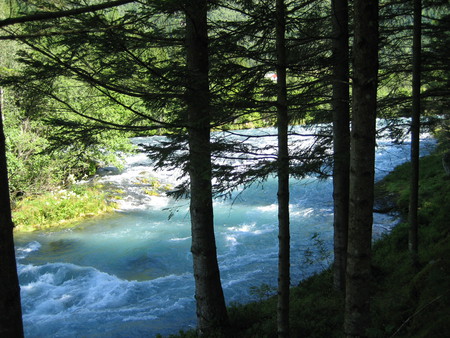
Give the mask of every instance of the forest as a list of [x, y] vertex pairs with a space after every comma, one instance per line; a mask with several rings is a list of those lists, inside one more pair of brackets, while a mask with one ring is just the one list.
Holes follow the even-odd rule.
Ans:
[[[41, 211], [59, 195], [68, 205], [57, 204], [62, 219], [112, 212], [114, 206], [106, 202], [109, 192], [98, 186], [81, 187], [75, 183], [93, 177], [99, 169], [109, 166], [122, 169], [125, 157], [138, 151], [129, 138], [164, 136], [163, 143], [144, 145], [144, 152], [160, 170], [180, 168], [182, 178], [177, 186], [166, 189], [171, 198], [188, 198], [196, 314], [196, 335], [209, 337], [236, 336], [243, 319], [236, 319], [236, 310], [228, 308], [223, 290], [217, 252], [213, 200], [230, 198], [234, 192], [276, 178], [278, 262], [276, 295], [268, 301], [276, 316], [270, 332], [249, 331], [241, 336], [321, 336], [296, 329], [297, 321], [291, 310], [298, 299], [308, 297], [299, 289], [291, 289], [291, 180], [311, 176], [333, 179], [333, 258], [324, 278], [314, 285], [316, 276], [304, 282], [322, 290], [312, 294], [335, 301], [333, 309], [340, 317], [336, 336], [357, 337], [399, 336], [416, 312], [383, 329], [374, 328], [374, 310], [380, 307], [369, 285], [380, 278], [380, 250], [372, 240], [374, 210], [380, 193], [395, 199], [405, 221], [388, 241], [406, 246], [402, 264], [411, 270], [417, 287], [433, 267], [429, 256], [421, 251], [430, 240], [422, 229], [435, 218], [441, 222], [435, 230], [448, 248], [449, 233], [444, 214], [436, 206], [450, 198], [442, 192], [442, 201], [426, 199], [438, 189], [447, 189], [450, 171], [449, 76], [450, 14], [447, 0], [274, 0], [211, 1], [203, 0], [106, 0], [11, 0], [0, 3], [0, 250], [0, 334], [5, 337], [24, 337], [22, 309], [14, 243], [15, 231], [50, 226], [57, 211]], [[375, 184], [375, 155], [381, 133], [387, 133], [395, 144], [410, 142], [410, 164], [380, 183]], [[438, 144], [432, 156], [434, 167], [443, 171], [426, 178], [428, 168], [419, 160], [421, 132], [432, 133]], [[273, 127], [273, 142], [267, 144], [242, 130]], [[450, 297], [445, 290], [419, 310]], [[448, 256], [437, 262], [448, 281]], [[310, 136], [314, 141], [307, 145], [292, 141], [297, 136]], [[240, 141], [243, 136], [265, 146]], [[305, 134], [299, 135], [293, 127], [301, 125]], [[246, 316], [255, 311], [250, 303]]]

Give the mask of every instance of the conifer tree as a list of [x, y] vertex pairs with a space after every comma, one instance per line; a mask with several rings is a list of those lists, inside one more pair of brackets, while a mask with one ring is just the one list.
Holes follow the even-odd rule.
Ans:
[[0, 88], [0, 187], [1, 185], [0, 194], [0, 335], [3, 337], [23, 337], [23, 333], [22, 314], [20, 298], [20, 290], [15, 255], [13, 235], [13, 225], [8, 184], [8, 175], [6, 157], [6, 152], [5, 137], [3, 129], [3, 89]]
[[420, 86], [421, 88], [421, 27], [422, 5], [421, 0], [414, 0], [413, 19], [413, 45], [412, 49], [413, 53], [412, 76], [412, 109], [411, 132], [411, 166], [409, 212], [408, 219], [410, 228], [409, 235], [409, 248], [411, 255], [412, 262], [414, 266], [418, 266], [418, 216], [419, 194], [419, 158], [420, 136], [421, 95]]
[[[13, 229], [14, 225], [12, 219], [6, 156], [6, 145], [3, 124], [3, 89], [0, 87], [0, 196], [0, 335], [3, 337], [24, 337], [23, 327], [19, 280], [18, 279], [13, 236]], [[0, 21], [0, 27], [4, 27], [12, 24], [49, 19], [59, 15], [60, 17], [75, 14], [71, 12], [57, 13], [52, 13], [48, 12], [21, 17], [4, 19]], [[113, 4], [106, 4], [90, 7], [87, 11], [85, 7], [80, 12], [87, 12], [119, 5], [130, 1], [118, 1]]]
[[347, 337], [367, 337], [370, 320], [370, 294], [371, 266], [371, 252], [373, 209], [375, 146], [378, 57], [378, 1], [356, 0], [354, 4], [354, 17], [355, 23], [353, 53], [352, 120], [351, 139], [349, 229], [348, 236], [345, 314], [344, 330]]
[[278, 290], [277, 319], [278, 337], [289, 337], [289, 306], [290, 284], [290, 227], [289, 204], [289, 164], [288, 129], [289, 121], [287, 97], [286, 78], [287, 61], [285, 36], [286, 26], [286, 12], [284, 0], [277, 0], [276, 5], [276, 43], [277, 65], [276, 69], [277, 75], [277, 127], [278, 133], [277, 137], [278, 141], [277, 167], [278, 185], [278, 192], [277, 194], [278, 200], [279, 254], [278, 261]]
[[333, 95], [332, 99], [333, 119], [333, 184], [334, 214], [334, 261], [333, 265], [334, 275], [334, 286], [337, 290], [345, 291], [345, 279], [348, 225], [349, 199], [349, 178], [350, 144], [349, 81], [349, 63], [348, 0], [334, 0], [332, 3], [332, 11], [333, 33], [332, 39], [333, 53]]
[[423, 111], [428, 111], [440, 114], [445, 114], [450, 101], [450, 75], [450, 38], [448, 33], [450, 29], [449, 2], [444, 0], [423, 0], [422, 2], [424, 15], [422, 17], [422, 34], [423, 38], [422, 59], [422, 69], [423, 88], [422, 101]]
[[190, 178], [190, 207], [192, 238], [191, 250], [193, 257], [195, 285], [195, 295], [197, 306], [198, 331], [200, 335], [210, 335], [215, 331], [224, 331], [228, 325], [227, 313], [220, 278], [215, 241], [211, 183], [212, 177], [210, 137], [210, 130], [211, 114], [210, 110], [209, 77], [207, 14], [207, 0], [193, 1], [188, 0], [185, 7], [186, 23], [186, 46], [188, 77], [186, 94], [189, 152], [188, 170]]
[[[44, 97], [58, 107], [57, 113], [46, 120], [65, 132], [55, 135], [60, 145], [70, 144], [74, 138], [89, 142], [90, 136], [103, 130], [144, 132], [162, 128], [174, 128], [182, 133], [181, 137], [189, 142], [189, 157], [184, 164], [190, 176], [191, 215], [194, 265], [199, 332], [204, 333], [227, 326], [227, 318], [217, 261], [214, 236], [211, 187], [211, 158], [209, 143], [209, 136], [211, 120], [208, 74], [208, 52], [206, 19], [207, 1], [186, 1], [183, 5], [157, 4], [128, 7], [118, 16], [103, 12], [99, 13], [85, 12], [72, 18], [59, 17], [48, 23], [39, 21], [25, 28], [26, 34], [18, 37], [30, 48], [22, 54], [22, 61], [28, 65], [23, 78], [13, 77], [8, 79], [33, 97]], [[79, 95], [88, 94], [91, 98], [90, 102], [79, 100], [66, 90], [72, 86], [83, 89]], [[165, 16], [173, 26], [161, 26], [158, 21]], [[58, 32], [54, 27], [58, 19]], [[160, 113], [172, 110], [171, 114]]]
[[[3, 88], [0, 86], [0, 335], [3, 337], [24, 337], [23, 329], [20, 291], [14, 246], [13, 230], [14, 226], [11, 211], [11, 203], [10, 199], [6, 150], [6, 141], [4, 131], [4, 121]], [[7, 10], [0, 5], [0, 13]]]

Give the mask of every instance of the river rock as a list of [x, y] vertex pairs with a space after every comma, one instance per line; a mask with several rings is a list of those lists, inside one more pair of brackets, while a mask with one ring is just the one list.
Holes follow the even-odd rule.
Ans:
[[106, 166], [108, 167], [103, 167], [99, 168], [96, 170], [96, 174], [100, 176], [115, 175], [117, 175], [121, 173], [121, 172], [117, 167], [113, 166]]

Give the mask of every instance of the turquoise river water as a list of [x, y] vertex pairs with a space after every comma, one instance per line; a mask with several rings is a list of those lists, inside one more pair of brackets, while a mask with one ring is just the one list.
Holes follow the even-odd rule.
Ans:
[[[150, 196], [139, 191], [138, 178], [147, 175], [158, 177], [162, 182], [175, 183], [177, 172], [155, 171], [144, 153], [127, 157], [126, 168], [122, 174], [100, 178], [124, 189], [127, 193], [118, 211], [113, 215], [99, 219], [89, 220], [71, 229], [36, 232], [16, 235], [16, 249], [23, 307], [23, 315], [26, 337], [152, 337], [159, 333], [165, 335], [195, 327], [194, 285], [190, 249], [190, 225], [187, 200], [176, 201], [165, 196]], [[251, 187], [234, 199], [215, 201], [215, 229], [222, 282], [227, 303], [236, 302], [248, 302], [259, 298], [250, 289], [264, 283], [275, 287], [277, 272], [277, 224], [276, 181], [270, 178], [265, 184]], [[333, 217], [332, 184], [330, 179], [320, 181], [313, 177], [291, 181], [291, 217], [292, 285], [328, 265], [332, 259], [332, 221]], [[378, 179], [396, 165], [407, 160], [409, 156], [409, 144], [398, 145], [382, 139], [378, 142], [376, 167]], [[375, 236], [387, 231], [397, 222], [392, 216], [375, 214], [374, 227]], [[323, 249], [330, 254], [322, 257], [315, 256], [307, 262], [304, 254], [317, 251], [312, 238], [315, 233], [319, 234]], [[434, 142], [424, 135], [424, 154]], [[138, 143], [151, 141], [141, 138], [132, 140]], [[264, 142], [275, 142], [273, 138]]]

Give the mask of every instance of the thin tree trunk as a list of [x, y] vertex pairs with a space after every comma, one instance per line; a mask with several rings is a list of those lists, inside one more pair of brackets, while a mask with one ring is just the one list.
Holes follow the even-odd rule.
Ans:
[[0, 337], [23, 337], [23, 329], [19, 283], [15, 256], [13, 236], [13, 225], [11, 213], [8, 178], [7, 170], [5, 136], [4, 137], [2, 108], [3, 98], [3, 92], [0, 87]]
[[228, 327], [228, 321], [217, 258], [214, 228], [211, 177], [212, 179], [210, 140], [210, 108], [208, 74], [208, 44], [206, 15], [207, 11], [207, 0], [198, 1], [186, 1], [186, 35], [188, 82], [186, 94], [189, 130], [189, 161], [190, 189], [191, 196], [190, 203], [190, 213], [191, 217], [193, 266], [195, 282], [196, 311], [198, 322], [198, 330], [200, 335], [207, 335], [216, 330]]
[[420, 138], [420, 115], [421, 106], [420, 97], [421, 75], [421, 15], [422, 7], [421, 0], [414, 0], [414, 17], [413, 40], [413, 59], [412, 82], [412, 110], [411, 133], [411, 165], [410, 188], [409, 213], [409, 222], [410, 226], [409, 237], [409, 248], [413, 265], [418, 266], [418, 214], [419, 192], [419, 160]]
[[333, 280], [335, 289], [345, 292], [345, 279], [347, 252], [348, 218], [349, 206], [349, 173], [350, 151], [349, 82], [349, 56], [348, 23], [348, 0], [332, 0], [333, 38], [333, 95], [332, 99], [333, 119], [333, 139], [334, 155], [333, 177], [334, 219], [334, 249]]
[[378, 56], [378, 0], [355, 0], [355, 26], [353, 55], [354, 59], [353, 88], [350, 175], [350, 199], [346, 287], [345, 318], [344, 329], [347, 337], [365, 337], [370, 323], [370, 291], [371, 269], [371, 246], [373, 214], [374, 169], [375, 155], [376, 107]]
[[276, 0], [276, 16], [277, 20], [276, 29], [277, 73], [277, 85], [278, 89], [277, 100], [278, 147], [278, 195], [278, 204], [279, 242], [278, 273], [278, 292], [277, 315], [277, 328], [279, 337], [289, 337], [289, 305], [290, 283], [290, 237], [289, 204], [289, 163], [288, 140], [288, 124], [289, 122], [288, 115], [286, 79], [286, 69], [287, 65], [286, 57], [285, 34], [285, 7], [284, 0]]

